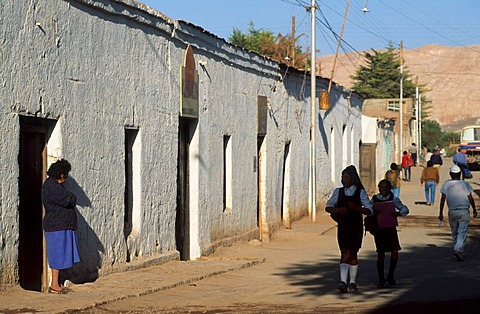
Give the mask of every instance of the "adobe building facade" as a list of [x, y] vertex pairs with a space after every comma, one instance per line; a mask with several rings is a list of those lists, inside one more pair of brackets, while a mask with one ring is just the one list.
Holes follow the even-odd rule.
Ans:
[[[192, 24], [173, 20], [135, 1], [55, 0], [48, 1], [4, 0], [0, 5], [1, 58], [0, 83], [1, 170], [0, 205], [0, 285], [19, 284], [26, 289], [44, 291], [48, 284], [48, 272], [41, 226], [42, 212], [40, 189], [49, 164], [61, 157], [69, 160], [73, 167], [65, 186], [77, 195], [78, 236], [81, 262], [66, 274], [74, 282], [90, 281], [106, 274], [161, 263], [174, 259], [194, 259], [210, 253], [218, 246], [241, 240], [258, 239], [266, 241], [275, 230], [307, 214], [310, 136], [310, 74], [290, 68], [235, 46]], [[318, 112], [316, 134], [316, 182], [317, 210], [323, 210], [323, 205], [333, 188], [339, 185], [341, 170], [349, 164], [358, 165], [361, 134], [361, 97], [335, 84], [332, 89], [330, 110]], [[317, 88], [325, 91], [328, 81], [318, 77]]]

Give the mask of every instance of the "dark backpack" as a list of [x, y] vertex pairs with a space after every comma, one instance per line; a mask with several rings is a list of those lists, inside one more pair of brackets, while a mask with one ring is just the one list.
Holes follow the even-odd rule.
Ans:
[[364, 218], [365, 235], [367, 231], [373, 235], [378, 231], [378, 223], [376, 215], [369, 215]]

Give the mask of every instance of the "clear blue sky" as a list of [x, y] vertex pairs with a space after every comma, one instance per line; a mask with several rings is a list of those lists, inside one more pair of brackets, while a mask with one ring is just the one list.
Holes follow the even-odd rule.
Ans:
[[[342, 45], [344, 52], [360, 51], [385, 48], [390, 41], [397, 47], [402, 40], [406, 49], [417, 48], [427, 44], [436, 44], [448, 46], [459, 46], [480, 45], [480, 0], [351, 0], [343, 37], [346, 44]], [[292, 15], [296, 20], [296, 34], [301, 36], [298, 44], [310, 47], [311, 35], [311, 14], [304, 9], [311, 4], [311, 0], [145, 0], [140, 1], [174, 19], [187, 21], [203, 28], [219, 37], [228, 39], [234, 27], [246, 33], [250, 20], [254, 23], [256, 29], [262, 28], [276, 33], [290, 34]], [[320, 55], [335, 54], [336, 40], [328, 26], [336, 33], [340, 33], [347, 0], [317, 0], [318, 9], [316, 14], [317, 34], [316, 47]], [[365, 14], [361, 10], [367, 5], [369, 12]]]

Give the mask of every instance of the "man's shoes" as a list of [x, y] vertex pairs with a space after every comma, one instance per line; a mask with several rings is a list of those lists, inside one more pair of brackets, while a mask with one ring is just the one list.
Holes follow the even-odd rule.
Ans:
[[338, 286], [338, 290], [342, 293], [348, 292], [348, 288], [346, 283], [342, 281], [343, 282], [340, 282]]
[[462, 262], [464, 261], [464, 258], [461, 252], [457, 251], [455, 251], [454, 250], [453, 255], [456, 259], [457, 261]]
[[349, 292], [356, 292], [358, 289], [356, 284], [352, 282], [350, 282], [350, 285], [349, 283], [348, 288]]
[[426, 206], [431, 206], [431, 204], [432, 203], [428, 202], [427, 201]]

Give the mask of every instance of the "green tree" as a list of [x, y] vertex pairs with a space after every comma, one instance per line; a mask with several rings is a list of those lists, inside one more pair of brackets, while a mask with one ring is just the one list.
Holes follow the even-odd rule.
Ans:
[[[352, 89], [360, 94], [366, 99], [373, 98], [399, 98], [400, 82], [403, 75], [403, 98], [415, 98], [417, 85], [421, 94], [426, 91], [425, 85], [419, 85], [413, 81], [410, 73], [407, 67], [403, 65], [403, 70], [401, 70], [402, 63], [398, 52], [390, 42], [385, 51], [378, 51], [374, 49], [370, 52], [365, 52], [365, 64], [360, 66], [352, 77], [353, 83]], [[428, 118], [429, 105], [429, 101], [426, 97], [422, 96], [422, 120]]]
[[256, 29], [252, 21], [251, 23], [250, 21], [247, 33], [242, 33], [238, 28], [234, 28], [232, 33], [228, 40], [231, 44], [236, 45], [255, 52], [261, 55], [271, 58], [285, 64], [301, 68], [309, 66], [308, 51], [303, 51], [302, 47], [296, 44], [299, 39], [302, 35], [294, 38], [292, 35], [283, 35], [279, 33], [276, 37], [271, 31], [263, 29]]
[[460, 135], [455, 132], [446, 132], [442, 131], [440, 126], [438, 122], [430, 120], [424, 120], [422, 123], [422, 142], [430, 149], [437, 145], [440, 147], [444, 147], [448, 148], [451, 144], [460, 143]]
[[437, 145], [438, 145], [442, 144], [440, 142], [442, 131], [440, 126], [438, 122], [430, 120], [426, 120], [422, 121], [422, 143], [426, 145], [428, 148], [432, 148]]

